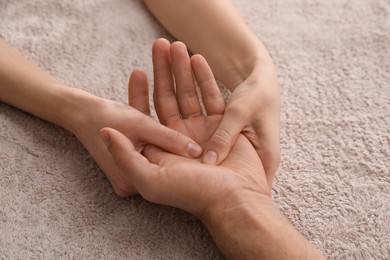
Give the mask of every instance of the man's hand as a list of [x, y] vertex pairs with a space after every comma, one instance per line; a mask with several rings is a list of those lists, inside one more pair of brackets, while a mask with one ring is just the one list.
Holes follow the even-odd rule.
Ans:
[[251, 30], [232, 3], [225, 0], [192, 0], [182, 1], [168, 0], [162, 1], [144, 0], [146, 5], [164, 27], [176, 38], [182, 41], [190, 48], [193, 53], [198, 53], [204, 56], [210, 65], [214, 74], [232, 93], [227, 105], [221, 124], [211, 139], [209, 145], [205, 148], [208, 152], [203, 156], [202, 161], [209, 164], [218, 165], [226, 158], [240, 133], [244, 133], [254, 146], [263, 163], [269, 185], [271, 186], [280, 161], [279, 136], [279, 119], [280, 101], [279, 86], [274, 64], [264, 45]]
[[[119, 167], [128, 177], [143, 197], [153, 202], [181, 208], [198, 216], [202, 219], [208, 219], [215, 208], [236, 208], [241, 201], [237, 198], [245, 197], [245, 194], [271, 199], [267, 182], [261, 161], [251, 143], [243, 135], [239, 135], [226, 159], [218, 166], [202, 164], [200, 159], [191, 159], [172, 154], [154, 146], [147, 145], [143, 151], [144, 157], [137, 151], [136, 146], [121, 133], [113, 129], [105, 128], [101, 131], [101, 136], [108, 144], [108, 148]], [[189, 59], [185, 45], [177, 42], [171, 45], [165, 40], [157, 40], [153, 47], [153, 59], [155, 82], [154, 99], [157, 115], [163, 124], [190, 137], [196, 142], [202, 145], [206, 145], [220, 123], [224, 109], [224, 101], [210, 69], [202, 56], [196, 55]], [[207, 115], [203, 115], [193, 79], [193, 73], [198, 83]]]
[[[298, 233], [272, 202], [270, 191], [260, 158], [252, 145], [244, 135], [239, 134], [230, 152], [219, 166], [202, 164], [200, 159], [192, 159], [174, 155], [154, 146], [147, 145], [144, 150], [145, 158], [124, 135], [114, 129], [104, 128], [100, 133], [117, 165], [129, 178], [143, 197], [149, 201], [181, 208], [198, 216], [208, 229], [217, 245], [226, 257], [232, 259], [323, 259], [320, 253], [313, 248], [307, 240]], [[154, 103], [160, 121], [172, 128], [192, 137], [195, 141], [205, 146], [220, 123], [224, 106], [223, 100], [206, 61], [201, 56], [196, 55], [189, 59], [184, 45], [180, 43], [170, 44], [163, 40], [158, 40], [153, 47], [153, 60], [155, 75]], [[199, 85], [207, 115], [203, 115], [200, 106], [191, 74], [191, 68]], [[172, 79], [171, 65], [174, 75]]]

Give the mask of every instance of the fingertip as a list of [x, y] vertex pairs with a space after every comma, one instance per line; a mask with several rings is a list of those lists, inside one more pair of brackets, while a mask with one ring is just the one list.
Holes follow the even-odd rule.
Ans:
[[165, 45], [169, 44], [168, 45], [171, 43], [166, 39], [164, 38], [158, 38], [160, 39], [156, 39], [153, 44], [153, 48], [155, 46]]
[[187, 146], [187, 152], [191, 157], [195, 158], [199, 158], [202, 154], [203, 150], [201, 146], [198, 144], [193, 142], [189, 142]]
[[205, 154], [202, 159], [202, 162], [209, 164], [219, 164], [226, 159], [229, 154], [239, 135], [243, 128], [238, 119], [234, 116], [225, 113], [218, 128], [208, 142]]
[[[156, 65], [155, 63], [159, 64], [161, 63], [160, 60], [167, 54], [165, 53], [169, 53], [170, 43], [167, 39], [163, 38], [161, 38], [156, 40], [155, 40], [152, 46], [152, 59], [154, 63], [154, 67]], [[157, 69], [158, 69], [161, 67], [159, 66]]]
[[136, 68], [131, 72], [128, 83], [129, 89], [130, 89], [135, 86], [142, 84], [144, 85], [146, 81], [147, 84], [147, 76], [145, 71], [140, 68]]
[[149, 92], [148, 85], [149, 87], [147, 76], [145, 71], [141, 69], [137, 68], [131, 74], [129, 79], [128, 88], [128, 104], [139, 111], [147, 115], [151, 114], [150, 113], [149, 102]]
[[145, 75], [146, 77], [146, 73], [143, 69], [139, 68], [135, 68], [131, 73], [130, 75], [130, 79], [132, 77], [137, 78], [141, 77]]
[[171, 49], [172, 47], [174, 48], [178, 48], [176, 47], [184, 48], [182, 47], [187, 48], [185, 44], [183, 42], [179, 41], [175, 41], [171, 44]]
[[218, 156], [217, 152], [216, 152], [212, 150], [208, 150], [205, 154], [202, 159], [202, 163], [208, 164], [211, 165], [216, 165], [218, 160]]
[[[210, 67], [206, 60], [203, 56], [199, 54], [196, 54], [191, 57], [191, 65], [194, 71], [195, 77], [197, 81], [202, 82], [208, 80], [215, 80], [214, 76]], [[216, 83], [215, 86], [217, 86]]]
[[196, 66], [204, 62], [206, 62], [205, 58], [200, 54], [195, 54], [191, 56], [191, 61], [192, 65], [195, 65]]
[[189, 56], [187, 47], [183, 42], [179, 41], [174, 41], [170, 46], [170, 55], [173, 57], [186, 57], [188, 60], [189, 58]]
[[[208, 65], [207, 61], [205, 59], [202, 55], [198, 54], [195, 54], [191, 56], [190, 60], [192, 68], [194, 71], [195, 77], [198, 76], [197, 80], [200, 80], [199, 76], [200, 76], [204, 77], [205, 71], [203, 68]], [[208, 72], [207, 69], [206, 72]]]

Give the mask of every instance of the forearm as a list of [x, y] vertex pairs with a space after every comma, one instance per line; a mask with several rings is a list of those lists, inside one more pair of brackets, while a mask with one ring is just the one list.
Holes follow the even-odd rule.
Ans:
[[231, 91], [252, 73], [255, 66], [262, 62], [272, 63], [267, 51], [262, 43], [251, 31], [232, 4], [225, 0], [190, 0], [186, 1], [168, 0], [164, 1], [150, 0], [143, 0], [151, 11], [167, 30], [177, 38], [182, 41], [194, 52], [202, 54], [206, 59], [210, 65], [217, 79], [221, 80]]
[[291, 224], [276, 207], [270, 199], [259, 198], [252, 203], [249, 201], [242, 204], [237, 208], [228, 209], [224, 208], [212, 217], [208, 219], [205, 223], [213, 238], [217, 245], [228, 259], [325, 259]]
[[53, 77], [26, 59], [12, 47], [7, 44], [4, 40], [0, 39], [0, 101], [16, 107], [43, 119], [63, 127], [71, 131], [71, 121], [77, 114], [75, 107], [79, 104], [81, 100], [94, 98], [93, 96], [83, 91], [73, 88], [67, 87], [61, 84]]

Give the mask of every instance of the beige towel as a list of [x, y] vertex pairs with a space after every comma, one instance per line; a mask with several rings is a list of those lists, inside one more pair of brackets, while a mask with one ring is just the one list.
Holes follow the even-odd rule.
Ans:
[[[282, 0], [234, 0], [237, 7], [254, 32], [264, 40], [278, 68], [282, 90], [281, 140], [282, 148], [282, 161], [274, 187], [274, 197], [281, 209], [298, 229], [330, 259], [389, 259], [390, 255], [390, 50], [390, 2], [386, 0]], [[201, 259], [218, 259], [222, 258], [202, 224], [193, 217], [179, 210], [151, 204], [138, 197], [123, 199], [117, 197], [103, 174], [76, 138], [64, 130], [4, 104], [0, 104], [0, 259], [7, 259]], [[151, 77], [151, 44], [156, 37], [170, 37], [150, 14], [140, 0], [69, 0], [65, 1], [43, 0], [0, 0], [0, 34], [26, 56], [57, 77], [69, 84], [106, 98], [127, 102], [126, 84], [129, 71], [137, 67], [145, 68]]]

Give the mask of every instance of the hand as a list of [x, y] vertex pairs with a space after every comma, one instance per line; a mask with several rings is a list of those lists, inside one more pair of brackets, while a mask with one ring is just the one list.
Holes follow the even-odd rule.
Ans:
[[[141, 155], [132, 142], [116, 130], [105, 128], [100, 132], [102, 137], [108, 145], [109, 150], [117, 164], [130, 179], [142, 196], [149, 201], [181, 208], [196, 215], [206, 222], [214, 209], [223, 208], [237, 208], [243, 201], [239, 199], [249, 194], [253, 197], [264, 197], [271, 201], [269, 189], [261, 161], [251, 143], [243, 135], [239, 135], [226, 159], [218, 166], [202, 164], [199, 159], [186, 158], [172, 154], [153, 146], [146, 146], [143, 152], [145, 157]], [[157, 40], [153, 48], [153, 59], [155, 83], [154, 100], [157, 114], [161, 122], [169, 127], [189, 136], [199, 144], [206, 145], [220, 122], [224, 108], [224, 102], [211, 71], [206, 62], [200, 55], [196, 55], [189, 59], [185, 46], [181, 43], [175, 43], [170, 46], [166, 40]], [[199, 85], [207, 115], [203, 115], [199, 102], [192, 76], [192, 70]], [[171, 77], [173, 69], [174, 79]], [[174, 83], [176, 83], [176, 94]]]
[[131, 179], [127, 174], [122, 172], [116, 165], [99, 136], [99, 131], [104, 127], [112, 127], [119, 131], [134, 144], [135, 149], [139, 152], [143, 150], [146, 143], [153, 144], [173, 153], [188, 157], [199, 157], [202, 153], [201, 147], [188, 137], [170, 129], [165, 127], [154, 120], [150, 116], [148, 97], [148, 85], [146, 76], [144, 72], [140, 70], [135, 70], [131, 75], [129, 82], [129, 104], [138, 108], [137, 110], [127, 105], [95, 97], [88, 98], [88, 102], [83, 102], [82, 107], [73, 113], [79, 115], [79, 119], [74, 122], [71, 130], [78, 138], [90, 153], [103, 171], [105, 172], [115, 191], [120, 196], [127, 196], [137, 192], [136, 188], [132, 185]]
[[[4, 41], [0, 39], [0, 100], [53, 123], [63, 127], [76, 135], [91, 154], [101, 168], [105, 172], [112, 184], [116, 193], [122, 197], [136, 192], [128, 178], [117, 167], [98, 135], [101, 128], [106, 126], [116, 128], [131, 140], [140, 152], [146, 143], [154, 144], [168, 151], [185, 156], [199, 157], [202, 153], [202, 149], [189, 138], [159, 124], [149, 117], [148, 85], [145, 73], [138, 70], [131, 75], [129, 86], [129, 103], [139, 107], [142, 113], [126, 105], [99, 98], [79, 89], [69, 87], [59, 82], [50, 75], [27, 60]], [[140, 100], [142, 104], [138, 106]]]
[[[227, 258], [238, 259], [324, 259], [318, 251], [290, 224], [273, 203], [261, 161], [252, 145], [244, 135], [240, 134], [226, 158], [219, 166], [202, 164], [199, 159], [191, 159], [172, 154], [154, 146], [147, 145], [144, 150], [145, 158], [125, 136], [114, 129], [105, 128], [99, 133], [118, 166], [130, 179], [142, 196], [149, 201], [181, 208], [199, 217], [208, 229], [216, 244]], [[190, 61], [184, 45], [180, 43], [174, 43], [169, 48], [169, 43], [159, 39], [153, 46], [153, 60], [155, 81], [154, 100], [156, 111], [161, 122], [192, 137], [201, 144], [206, 144], [220, 122], [224, 105], [222, 98], [209, 67], [204, 59], [198, 55], [193, 56]], [[199, 85], [207, 115], [202, 114], [191, 74], [191, 68]], [[171, 66], [173, 70], [176, 86], [176, 90], [172, 79]]]
[[255, 148], [263, 164], [269, 187], [272, 187], [273, 180], [280, 161], [280, 143], [279, 139], [280, 101], [279, 84], [274, 66], [270, 60], [257, 66], [247, 79], [237, 86], [232, 93], [227, 103], [224, 115], [221, 123], [208, 144], [205, 148], [205, 154], [202, 159], [202, 162], [210, 164], [220, 164], [227, 157], [241, 131], [245, 135]]
[[279, 119], [280, 101], [279, 86], [274, 66], [266, 48], [246, 24], [230, 1], [189, 0], [185, 1], [162, 1], [144, 0], [145, 4], [165, 28], [177, 38], [186, 43], [194, 53], [202, 54], [208, 61], [216, 77], [231, 90], [232, 94], [227, 104], [222, 123], [218, 128], [206, 149], [209, 153], [202, 157], [203, 162], [210, 164], [220, 164], [228, 155], [240, 132], [243, 132], [255, 147], [264, 165], [270, 187], [280, 161], [279, 138]]

